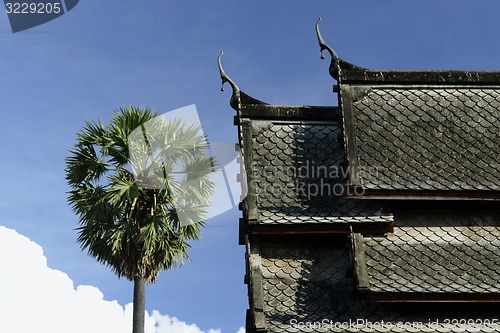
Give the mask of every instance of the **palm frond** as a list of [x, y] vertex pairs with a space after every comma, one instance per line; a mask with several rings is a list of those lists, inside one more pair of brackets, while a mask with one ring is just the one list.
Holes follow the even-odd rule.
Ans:
[[[80, 225], [77, 229], [78, 236], [77, 240], [81, 247], [100, 262], [108, 266], [119, 276], [132, 280], [138, 276], [149, 282], [154, 282], [160, 271], [179, 265], [189, 258], [189, 240], [199, 239], [207, 204], [213, 193], [214, 186], [209, 177], [216, 162], [207, 154], [208, 149], [206, 138], [202, 135], [199, 127], [187, 124], [178, 119], [167, 121], [158, 116], [150, 109], [143, 107], [129, 107], [118, 110], [108, 125], [97, 122], [87, 123], [77, 137], [77, 142], [66, 159], [66, 179], [71, 188], [68, 194], [68, 202], [80, 219]], [[158, 186], [152, 187], [143, 187], [141, 176]], [[131, 150], [130, 137], [132, 133], [138, 133], [138, 139]], [[131, 165], [131, 153], [135, 157]], [[180, 214], [183, 220], [181, 225]]]

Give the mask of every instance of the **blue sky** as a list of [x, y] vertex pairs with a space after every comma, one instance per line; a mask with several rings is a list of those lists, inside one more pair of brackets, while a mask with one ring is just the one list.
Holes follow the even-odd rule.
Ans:
[[[335, 1], [329, 0], [303, 1], [200, 1], [120, 0], [82, 0], [71, 12], [49, 23], [16, 34], [12, 33], [5, 13], [0, 12], [0, 148], [2, 155], [0, 166], [0, 225], [15, 230], [43, 247], [48, 266], [66, 273], [76, 286], [89, 285], [99, 288], [105, 300], [114, 300], [124, 306], [132, 300], [132, 283], [119, 278], [81, 251], [76, 243], [77, 218], [66, 204], [67, 187], [64, 177], [64, 160], [75, 141], [76, 132], [89, 120], [109, 120], [118, 107], [130, 105], [144, 105], [165, 112], [195, 103], [205, 130], [211, 141], [236, 142], [236, 129], [232, 124], [234, 111], [229, 107], [230, 88], [222, 94], [216, 60], [221, 49], [225, 52], [223, 63], [226, 71], [244, 91], [259, 99], [276, 104], [335, 105], [337, 97], [330, 92], [334, 80], [328, 76], [328, 61], [321, 61], [313, 26], [319, 16], [323, 16], [322, 35], [340, 57], [357, 65], [374, 69], [455, 69], [500, 70], [500, 3], [492, 1]], [[193, 244], [192, 261], [180, 269], [162, 273], [157, 284], [148, 286], [147, 308], [198, 326], [201, 330], [220, 329], [225, 333], [234, 333], [243, 325], [247, 299], [244, 281], [244, 248], [237, 245], [238, 211], [230, 211], [209, 221], [202, 240]]]

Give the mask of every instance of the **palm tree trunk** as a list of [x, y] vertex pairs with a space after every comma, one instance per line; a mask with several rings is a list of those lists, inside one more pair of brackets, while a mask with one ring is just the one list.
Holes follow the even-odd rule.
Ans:
[[133, 308], [133, 329], [132, 333], [144, 333], [145, 329], [145, 283], [144, 279], [136, 277], [134, 280], [134, 285]]

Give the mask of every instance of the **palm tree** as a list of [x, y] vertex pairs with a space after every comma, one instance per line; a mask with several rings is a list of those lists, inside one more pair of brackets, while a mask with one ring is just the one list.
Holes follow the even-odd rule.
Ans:
[[68, 200], [79, 219], [78, 238], [79, 245], [98, 261], [108, 266], [118, 275], [134, 282], [134, 294], [133, 333], [144, 333], [145, 299], [145, 284], [156, 282], [159, 272], [181, 264], [188, 258], [189, 240], [199, 239], [205, 211], [213, 193], [213, 185], [208, 174], [213, 171], [214, 161], [207, 153], [207, 143], [199, 127], [176, 120], [166, 121], [147, 108], [131, 107], [116, 111], [112, 120], [108, 125], [99, 122], [88, 122], [78, 135], [76, 144], [66, 161], [66, 178], [70, 188]]

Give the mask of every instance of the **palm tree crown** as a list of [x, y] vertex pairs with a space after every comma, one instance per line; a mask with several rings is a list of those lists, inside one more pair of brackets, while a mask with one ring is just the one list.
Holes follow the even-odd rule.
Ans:
[[198, 239], [203, 222], [204, 212], [213, 194], [213, 185], [208, 176], [213, 169], [214, 161], [207, 153], [207, 143], [199, 128], [178, 120], [164, 121], [148, 108], [129, 107], [116, 112], [111, 122], [107, 126], [99, 121], [88, 123], [78, 135], [76, 144], [66, 161], [66, 178], [71, 188], [68, 200], [75, 212], [79, 215], [78, 240], [82, 248], [99, 261], [109, 266], [120, 277], [125, 277], [130, 280], [142, 279], [147, 283], [154, 283], [160, 271], [182, 263], [188, 257], [189, 241]]

